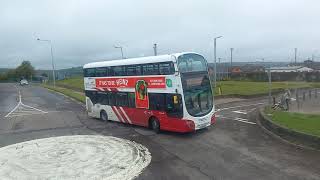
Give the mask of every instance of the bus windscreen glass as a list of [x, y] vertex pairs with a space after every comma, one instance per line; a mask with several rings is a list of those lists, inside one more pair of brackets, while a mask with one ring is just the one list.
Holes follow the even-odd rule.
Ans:
[[210, 82], [208, 75], [207, 66], [206, 60], [202, 56], [195, 54], [186, 54], [178, 57], [178, 62], [179, 70], [181, 74], [182, 83], [186, 108], [189, 114], [195, 117], [203, 116], [207, 114], [212, 110], [213, 106], [213, 101], [212, 90]]

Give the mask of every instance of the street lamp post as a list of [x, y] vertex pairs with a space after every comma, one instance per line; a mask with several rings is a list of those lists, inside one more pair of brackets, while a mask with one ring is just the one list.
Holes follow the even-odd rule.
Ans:
[[121, 51], [121, 56], [123, 60], [124, 58], [123, 51], [123, 47], [121, 46], [114, 46], [114, 48], [119, 48]]
[[297, 64], [297, 50], [299, 49], [295, 48], [294, 51], [295, 49], [295, 57], [294, 55], [295, 63], [295, 67]]
[[44, 40], [39, 38], [36, 40], [40, 41], [44, 41], [49, 43], [51, 48], [51, 53], [52, 67], [53, 81], [53, 85], [55, 88], [55, 69], [54, 64], [53, 51], [52, 44], [51, 40]]
[[216, 89], [216, 83], [217, 79], [216, 75], [217, 77], [217, 69], [216, 62], [217, 61], [216, 57], [217, 59], [216, 54], [216, 41], [217, 39], [223, 37], [221, 36], [217, 36], [219, 37], [215, 37], [214, 40], [214, 86]]

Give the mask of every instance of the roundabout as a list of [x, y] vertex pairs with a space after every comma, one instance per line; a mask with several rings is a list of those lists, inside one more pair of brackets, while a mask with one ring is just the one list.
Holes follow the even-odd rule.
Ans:
[[109, 136], [87, 135], [76, 135], [74, 136], [65, 136], [55, 137], [33, 140], [11, 145], [0, 148], [0, 179], [132, 179], [139, 175], [143, 170], [151, 161], [151, 155], [146, 147], [134, 142], [127, 140]]

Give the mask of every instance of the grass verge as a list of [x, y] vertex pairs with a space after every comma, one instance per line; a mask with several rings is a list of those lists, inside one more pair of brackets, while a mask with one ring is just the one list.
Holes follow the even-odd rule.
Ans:
[[[220, 88], [221, 86], [221, 91], [222, 91], [221, 95], [242, 95], [246, 96], [263, 94], [267, 94], [269, 89], [269, 85], [268, 82], [260, 82], [240, 81], [221, 81], [217, 83]], [[275, 92], [287, 89], [300, 88], [320, 87], [320, 83], [297, 82], [296, 82], [273, 82], [272, 85], [272, 91]], [[219, 95], [219, 91], [217, 87], [216, 90], [216, 95]]]
[[279, 125], [287, 128], [292, 130], [308, 134], [320, 137], [320, 115], [305, 114], [279, 111], [270, 110], [272, 109], [268, 108], [265, 111], [268, 116], [272, 119], [272, 121]]
[[68, 89], [72, 89], [74, 90], [83, 92], [84, 90], [84, 81], [83, 77], [71, 77], [73, 78], [69, 78], [62, 80], [56, 81], [56, 85], [62, 87], [64, 87]]
[[42, 86], [50, 90], [51, 90], [62, 93], [63, 94], [70, 97], [83, 103], [85, 103], [85, 97], [83, 93], [75, 91], [70, 89], [59, 87], [55, 86], [57, 87], [54, 87], [49, 85], [44, 84], [40, 85]]

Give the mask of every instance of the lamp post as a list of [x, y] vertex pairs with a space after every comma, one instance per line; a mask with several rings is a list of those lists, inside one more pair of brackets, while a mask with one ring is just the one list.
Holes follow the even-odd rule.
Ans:
[[113, 47], [117, 49], [118, 47], [121, 51], [121, 56], [123, 60], [124, 58], [123, 51], [123, 47], [121, 46], [115, 46]]
[[214, 40], [214, 86], [216, 89], [216, 84], [217, 76], [216, 78], [217, 74], [217, 69], [216, 62], [217, 61], [216, 57], [217, 59], [216, 54], [216, 43], [217, 39], [223, 37], [221, 36], [217, 36], [219, 37], [215, 37]]
[[153, 49], [154, 47], [154, 56], [157, 56], [157, 44], [155, 42]]
[[230, 48], [230, 64], [231, 68], [230, 66], [230, 71], [232, 71], [233, 63], [233, 52], [234, 48]]
[[295, 57], [294, 55], [295, 63], [295, 67], [297, 64], [297, 53], [298, 49], [296, 48], [294, 49], [295, 53]]
[[55, 69], [54, 64], [53, 51], [52, 44], [51, 40], [46, 40], [38, 38], [37, 39], [38, 41], [42, 41], [47, 42], [50, 44], [51, 49], [51, 53], [52, 67], [53, 81], [53, 85], [55, 88]]

